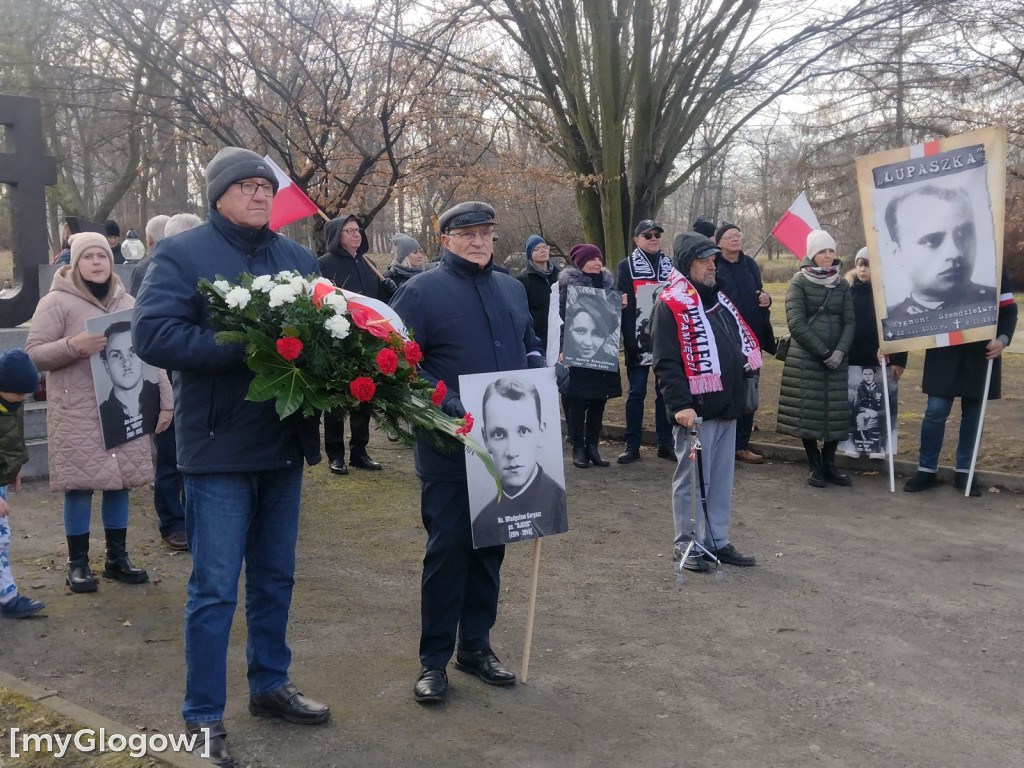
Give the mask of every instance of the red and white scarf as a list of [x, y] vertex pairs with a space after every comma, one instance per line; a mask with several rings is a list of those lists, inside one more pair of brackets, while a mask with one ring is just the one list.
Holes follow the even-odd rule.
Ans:
[[[673, 267], [669, 275], [667, 285], [658, 298], [669, 306], [676, 321], [684, 370], [691, 393], [698, 394], [724, 390], [721, 375], [721, 363], [713, 330], [710, 325], [696, 289], [690, 281]], [[717, 297], [718, 303], [730, 313], [737, 325], [741, 343], [741, 349], [751, 369], [759, 369], [762, 364], [762, 356], [756, 337], [727, 296], [719, 290]]]

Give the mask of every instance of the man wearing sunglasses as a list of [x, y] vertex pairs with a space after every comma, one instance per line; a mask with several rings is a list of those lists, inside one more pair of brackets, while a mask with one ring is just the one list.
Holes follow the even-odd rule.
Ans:
[[[392, 279], [383, 277], [368, 261], [365, 255], [370, 247], [360, 220], [355, 214], [343, 214], [325, 224], [324, 228], [327, 250], [318, 260], [322, 274], [341, 288], [375, 299], [387, 302], [395, 292], [396, 286]], [[350, 413], [349, 464], [345, 463], [344, 417], [324, 412], [324, 445], [331, 473], [346, 475], [350, 466], [366, 470], [381, 470], [382, 466], [367, 454], [370, 425], [370, 408], [365, 407]]]
[[[629, 389], [625, 409], [624, 450], [616, 460], [621, 464], [631, 463], [640, 458], [639, 448], [642, 434], [644, 406], [652, 360], [649, 324], [651, 306], [645, 314], [648, 319], [637, 323], [637, 292], [642, 286], [664, 284], [672, 268], [671, 260], [662, 251], [663, 228], [653, 220], [645, 219], [636, 226], [633, 237], [635, 249], [618, 264], [616, 289], [626, 296], [621, 318], [621, 334], [625, 350], [625, 359]], [[659, 457], [674, 461], [675, 456], [672, 427], [667, 418], [661, 393], [656, 386], [656, 404], [654, 417]]]

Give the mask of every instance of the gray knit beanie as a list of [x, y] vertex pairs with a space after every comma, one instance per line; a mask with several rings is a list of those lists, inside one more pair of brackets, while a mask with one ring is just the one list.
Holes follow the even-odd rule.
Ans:
[[392, 237], [392, 241], [394, 253], [394, 261], [397, 263], [403, 263], [409, 254], [422, 248], [414, 238], [402, 233], [397, 233]]
[[272, 185], [274, 192], [278, 191], [279, 185], [275, 173], [263, 158], [251, 150], [237, 147], [224, 147], [212, 158], [205, 170], [207, 189], [207, 198], [212, 206], [225, 192], [231, 184], [248, 178], [257, 177], [267, 179]]

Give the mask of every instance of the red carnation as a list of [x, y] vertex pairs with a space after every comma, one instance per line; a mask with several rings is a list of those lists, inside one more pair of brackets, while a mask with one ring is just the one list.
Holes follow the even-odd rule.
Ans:
[[388, 375], [394, 374], [397, 370], [398, 360], [397, 354], [392, 350], [388, 348], [383, 348], [377, 354], [375, 360], [378, 367], [383, 374]]
[[312, 297], [312, 301], [315, 307], [320, 308], [325, 297], [333, 293], [337, 290], [334, 286], [323, 282], [319, 282], [314, 285]]
[[455, 431], [455, 435], [463, 435], [468, 434], [471, 432], [474, 422], [472, 414], [467, 412], [462, 419], [457, 419], [456, 423], [461, 422], [461, 426], [457, 427]]
[[447, 388], [443, 381], [439, 381], [432, 392], [431, 397], [431, 402], [438, 407], [443, 401], [447, 391]]
[[373, 397], [376, 388], [374, 383], [369, 377], [361, 376], [350, 382], [349, 387], [352, 395], [358, 400], [362, 402], [370, 401]]
[[279, 355], [287, 361], [291, 361], [297, 358], [302, 350], [304, 345], [300, 339], [292, 337], [283, 337], [276, 340], [276, 349]]
[[422, 352], [419, 345], [414, 341], [409, 340], [404, 342], [403, 352], [405, 360], [409, 365], [415, 365], [422, 360]]

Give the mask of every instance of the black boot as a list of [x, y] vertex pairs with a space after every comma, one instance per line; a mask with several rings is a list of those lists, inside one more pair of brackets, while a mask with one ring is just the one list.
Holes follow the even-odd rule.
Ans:
[[563, 403], [565, 408], [567, 429], [569, 434], [573, 450], [573, 465], [578, 468], [588, 468], [589, 464], [586, 448], [584, 431], [585, 417], [585, 408], [582, 402], [575, 399], [564, 398]]
[[826, 481], [823, 471], [821, 454], [815, 441], [804, 439], [804, 445], [808, 460], [809, 472], [807, 483], [810, 487], [822, 488], [826, 487]]
[[937, 475], [933, 472], [925, 472], [918, 470], [914, 477], [907, 481], [904, 486], [904, 492], [913, 493], [924, 491], [934, 487], [937, 483]]
[[824, 443], [822, 451], [822, 469], [825, 481], [840, 486], [850, 486], [852, 483], [848, 476], [839, 472], [834, 465], [838, 441], [829, 441]]
[[[967, 484], [969, 473], [965, 472], [957, 471], [955, 475], [954, 484], [956, 489], [963, 493], [967, 488]], [[971, 497], [980, 497], [981, 493], [978, 484], [976, 475], [972, 480], [969, 495]]]
[[93, 592], [97, 590], [97, 582], [89, 567], [89, 541], [90, 535], [87, 533], [67, 536], [68, 551], [66, 583], [73, 593]]
[[135, 567], [128, 557], [126, 550], [126, 529], [105, 529], [106, 539], [106, 555], [105, 566], [102, 574], [104, 578], [116, 580], [125, 583], [138, 584], [147, 582], [149, 578], [147, 572], [143, 569]]
[[602, 426], [602, 422], [600, 418], [595, 418], [592, 412], [588, 418], [585, 430], [585, 454], [587, 459], [596, 466], [602, 467], [606, 467], [610, 466], [610, 462], [602, 458], [599, 453], [598, 447], [600, 434]]

